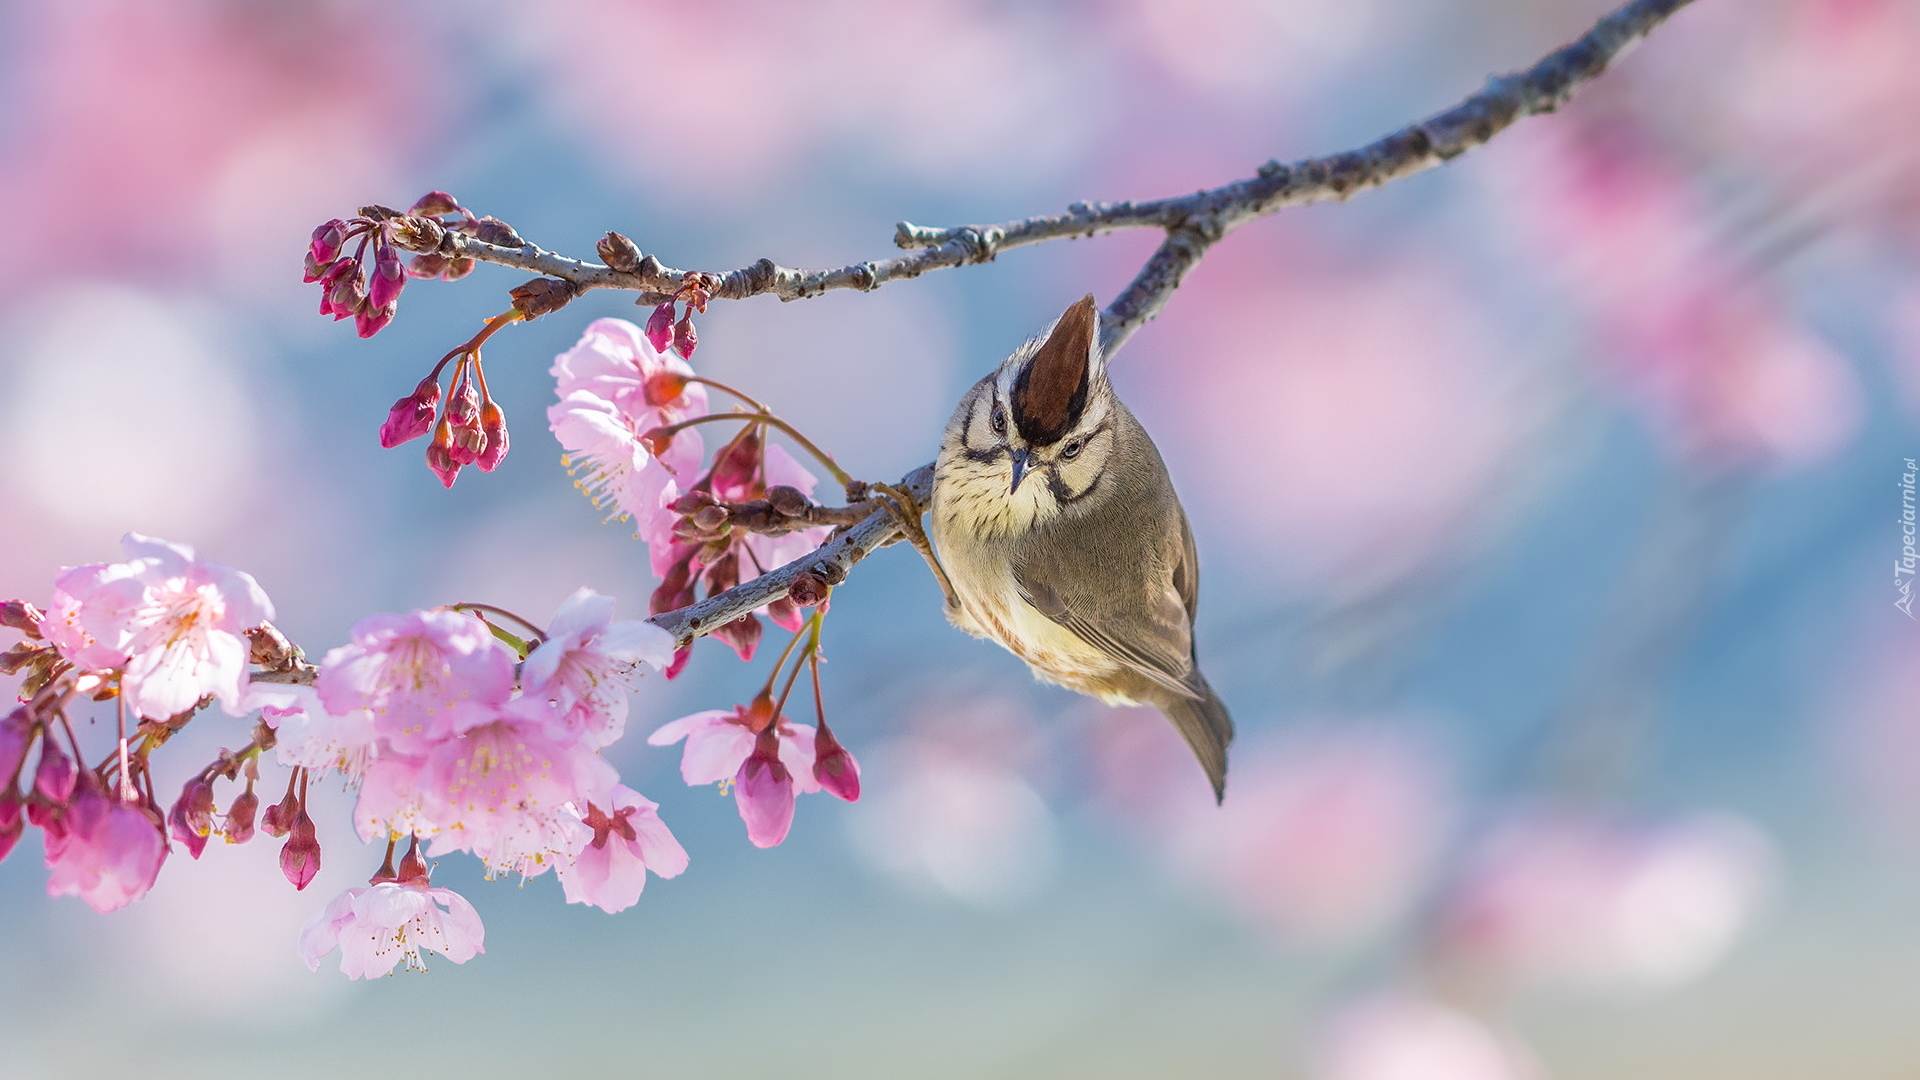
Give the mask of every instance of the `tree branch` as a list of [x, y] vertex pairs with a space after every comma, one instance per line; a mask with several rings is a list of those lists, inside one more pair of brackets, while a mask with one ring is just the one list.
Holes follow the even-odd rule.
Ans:
[[[841, 289], [871, 290], [885, 283], [939, 269], [992, 261], [1001, 250], [1068, 237], [1088, 237], [1127, 228], [1160, 228], [1168, 234], [1131, 283], [1102, 313], [1101, 348], [1110, 355], [1159, 310], [1212, 245], [1242, 224], [1286, 207], [1338, 200], [1432, 168], [1489, 141], [1521, 117], [1555, 111], [1581, 85], [1601, 75], [1615, 59], [1691, 0], [1631, 0], [1572, 43], [1548, 55], [1526, 71], [1492, 78], [1481, 91], [1448, 109], [1354, 150], [1284, 164], [1271, 160], [1252, 177], [1186, 196], [1141, 202], [1075, 203], [1064, 212], [1000, 224], [928, 228], [900, 222], [894, 240], [909, 253], [832, 269], [799, 270], [763, 259], [747, 267], [720, 273], [697, 272], [713, 299], [739, 299], [766, 293], [791, 301]], [[900, 535], [892, 514], [878, 509], [813, 553], [732, 589], [651, 619], [684, 643], [778, 598], [806, 572], [836, 586], [858, 560]], [[580, 290], [609, 288], [636, 291], [642, 304], [670, 301], [689, 275], [647, 254], [631, 273], [566, 257], [527, 243], [516, 249], [448, 230], [439, 251], [563, 279]], [[903, 483], [921, 503], [931, 497], [932, 465], [911, 472]]]

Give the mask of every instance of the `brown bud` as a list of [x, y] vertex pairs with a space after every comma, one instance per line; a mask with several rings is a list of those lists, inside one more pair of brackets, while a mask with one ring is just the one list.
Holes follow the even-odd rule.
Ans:
[[822, 577], [810, 572], [806, 572], [797, 576], [789, 586], [787, 597], [795, 604], [802, 607], [809, 607], [817, 605], [826, 599], [830, 591], [828, 584]]
[[301, 650], [272, 625], [264, 623], [245, 632], [250, 644], [250, 662], [271, 670], [285, 669], [302, 656]]
[[680, 514], [690, 514], [695, 513], [704, 507], [715, 505], [715, 500], [711, 493], [705, 490], [695, 489], [679, 497], [669, 506], [673, 511]]
[[394, 222], [392, 228], [392, 240], [396, 246], [413, 252], [431, 252], [438, 248], [445, 233], [445, 228], [440, 222], [430, 217], [406, 216]]
[[43, 617], [36, 607], [29, 602], [16, 599], [0, 604], [0, 624], [23, 633], [29, 638], [37, 640], [41, 638], [39, 624]]
[[21, 668], [32, 662], [45, 651], [44, 647], [20, 641], [4, 652], [0, 652], [0, 674], [12, 675], [17, 673]]
[[732, 512], [728, 507], [717, 505], [708, 505], [695, 512], [690, 519], [702, 533], [711, 534], [728, 523], [732, 516]]
[[402, 213], [391, 208], [376, 204], [359, 207], [358, 216], [377, 222], [390, 220], [404, 216]]
[[797, 489], [787, 485], [777, 485], [767, 488], [765, 497], [773, 509], [784, 517], [798, 517], [805, 514], [809, 505], [809, 499]]
[[611, 269], [625, 273], [632, 273], [636, 271], [642, 256], [641, 251], [633, 241], [618, 232], [609, 231], [596, 245], [597, 250], [605, 264]]
[[481, 241], [495, 245], [516, 248], [524, 246], [525, 242], [510, 225], [492, 216], [479, 218], [473, 227], [473, 235]]
[[455, 257], [450, 260], [448, 265], [441, 275], [442, 280], [449, 281], [457, 281], [471, 273], [476, 265], [476, 260], [470, 257]]
[[844, 492], [846, 499], [849, 504], [864, 502], [868, 500], [871, 494], [868, 482], [858, 479], [847, 482]]
[[536, 278], [510, 290], [513, 307], [529, 320], [559, 310], [572, 300], [578, 293], [578, 287], [569, 282], [555, 278]]

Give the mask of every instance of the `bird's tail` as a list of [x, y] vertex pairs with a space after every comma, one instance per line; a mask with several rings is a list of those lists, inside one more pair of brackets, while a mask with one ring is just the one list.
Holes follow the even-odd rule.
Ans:
[[1234, 735], [1234, 727], [1227, 708], [1196, 669], [1191, 676], [1193, 688], [1199, 696], [1192, 698], [1176, 698], [1158, 703], [1161, 710], [1187, 741], [1205, 771], [1219, 802], [1223, 802], [1227, 764], [1227, 747]]

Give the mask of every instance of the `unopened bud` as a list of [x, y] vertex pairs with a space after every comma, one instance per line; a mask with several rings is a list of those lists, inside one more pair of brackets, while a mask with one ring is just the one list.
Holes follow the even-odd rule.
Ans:
[[476, 260], [470, 257], [455, 257], [450, 260], [448, 267], [441, 275], [442, 280], [450, 282], [459, 280], [470, 274], [475, 268], [477, 264]]
[[482, 406], [481, 419], [481, 430], [486, 443], [474, 463], [483, 471], [492, 471], [504, 458], [508, 451], [508, 433], [503, 412], [497, 404], [489, 400]]
[[530, 320], [560, 309], [568, 304], [578, 293], [578, 287], [567, 281], [556, 278], [537, 278], [510, 289], [511, 304], [523, 317]]
[[798, 517], [805, 514], [810, 504], [809, 499], [796, 488], [788, 485], [775, 485], [766, 489], [765, 497], [775, 511], [786, 517]]
[[338, 258], [347, 238], [348, 224], [340, 219], [332, 219], [315, 228], [312, 234], [309, 255], [315, 262], [323, 264], [329, 263]]
[[15, 644], [0, 654], [0, 674], [11, 675], [18, 673], [22, 668], [41, 660], [47, 651], [46, 647], [23, 641]]
[[507, 223], [491, 216], [479, 218], [473, 227], [473, 235], [481, 241], [499, 246], [518, 248], [524, 246], [525, 242]]
[[638, 436], [638, 441], [656, 458], [663, 457], [672, 443], [673, 433], [669, 432], [665, 427], [651, 429]]
[[649, 317], [645, 326], [644, 334], [649, 343], [657, 353], [665, 353], [672, 341], [673, 335], [674, 305], [671, 300], [658, 306]]
[[644, 392], [647, 403], [655, 408], [672, 404], [680, 399], [689, 383], [689, 377], [680, 373], [671, 371], [660, 371], [648, 377], [644, 384]]
[[303, 804], [301, 805], [288, 830], [288, 839], [281, 852], [280, 863], [284, 874], [297, 890], [303, 890], [319, 872], [321, 865], [321, 850], [314, 825]]
[[333, 316], [338, 319], [358, 314], [365, 307], [367, 295], [364, 279], [359, 273], [359, 262], [347, 258], [336, 264], [336, 268], [346, 271], [334, 278], [326, 298], [331, 303]]
[[0, 860], [4, 860], [22, 836], [26, 823], [20, 798], [12, 786], [0, 787]]
[[691, 309], [674, 326], [672, 344], [675, 351], [684, 359], [690, 359], [697, 347], [697, 334], [691, 319]]
[[429, 376], [422, 381], [411, 394], [395, 402], [380, 429], [379, 436], [382, 448], [394, 448], [431, 431], [441, 393], [440, 386], [436, 378]]
[[169, 834], [185, 845], [193, 859], [199, 859], [212, 828], [212, 815], [215, 809], [211, 781], [202, 774], [188, 780], [168, 815]]
[[383, 241], [375, 246], [375, 260], [370, 276], [367, 302], [370, 307], [381, 308], [396, 302], [406, 283], [407, 277], [397, 249], [392, 243]]
[[28, 601], [16, 599], [0, 603], [0, 625], [19, 631], [31, 639], [38, 640], [42, 638], [39, 625], [44, 617], [40, 611]]
[[408, 851], [399, 863], [397, 879], [400, 883], [424, 885], [428, 883], [430, 870], [418, 849], [417, 839], [411, 843]]
[[701, 508], [691, 515], [690, 519], [702, 533], [712, 534], [728, 523], [732, 516], [732, 512], [728, 507], [719, 505], [709, 505]]
[[260, 829], [270, 836], [277, 837], [286, 836], [290, 832], [294, 820], [299, 811], [300, 804], [297, 794], [290, 788], [285, 798], [280, 802], [268, 807], [260, 816]]
[[449, 268], [451, 261], [448, 257], [437, 252], [414, 255], [407, 264], [407, 275], [417, 279], [429, 279], [440, 278]]
[[670, 504], [669, 508], [679, 514], [693, 514], [705, 507], [715, 505], [716, 501], [710, 492], [697, 489], [683, 494]]
[[452, 458], [452, 427], [443, 418], [436, 427], [433, 438], [428, 445], [426, 453], [427, 464], [446, 488], [452, 488], [462, 464]]
[[398, 219], [390, 225], [393, 242], [400, 247], [413, 252], [432, 252], [440, 246], [446, 231], [444, 226], [432, 217], [410, 215]]
[[228, 844], [241, 844], [251, 839], [255, 830], [255, 817], [259, 801], [250, 784], [241, 794], [235, 797], [225, 818], [222, 831]]
[[456, 199], [446, 191], [434, 190], [423, 195], [407, 212], [412, 215], [427, 215], [436, 216], [463, 212]]
[[249, 662], [270, 670], [283, 670], [303, 656], [301, 650], [276, 628], [267, 622], [244, 631], [249, 643]]
[[368, 305], [355, 313], [356, 331], [360, 338], [371, 338], [391, 322], [397, 313], [397, 303], [389, 303], [379, 307]]
[[611, 269], [625, 273], [632, 273], [636, 271], [642, 256], [641, 251], [633, 241], [618, 232], [609, 231], [595, 246], [603, 262]]
[[311, 283], [319, 281], [332, 265], [332, 261], [317, 260], [310, 250], [304, 257], [302, 283]]
[[830, 589], [826, 581], [818, 575], [808, 572], [799, 575], [790, 583], [787, 596], [791, 602], [800, 607], [810, 607], [820, 604], [828, 597]]
[[65, 804], [73, 793], [78, 776], [78, 769], [74, 762], [60, 746], [57, 740], [49, 736], [41, 740], [42, 750], [35, 777], [34, 790], [36, 795], [50, 804], [59, 805]]
[[816, 731], [814, 777], [824, 790], [848, 802], [858, 801], [860, 793], [860, 781], [857, 761], [837, 740], [823, 719]]
[[29, 708], [22, 704], [0, 720], [0, 785], [4, 785], [5, 790], [12, 791], [15, 780], [22, 768], [25, 756], [32, 740], [34, 726]]
[[764, 626], [756, 615], [746, 614], [711, 631], [711, 635], [729, 645], [743, 661], [751, 661], [764, 632]]

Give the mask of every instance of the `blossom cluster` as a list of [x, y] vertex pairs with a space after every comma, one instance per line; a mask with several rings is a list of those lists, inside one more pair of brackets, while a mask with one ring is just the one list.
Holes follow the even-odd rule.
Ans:
[[[815, 489], [817, 478], [779, 446], [765, 439], [764, 412], [709, 414], [706, 390], [684, 361], [666, 350], [683, 336], [657, 314], [645, 331], [626, 320], [607, 318], [590, 323], [578, 344], [554, 360], [557, 400], [547, 413], [579, 488], [604, 510], [635, 522], [637, 536], [647, 544], [652, 570], [661, 579], [649, 606], [656, 613], [693, 604], [702, 588], [708, 596], [804, 555], [824, 541], [827, 527], [808, 527], [775, 534], [734, 527], [728, 508], [783, 495], [803, 501]], [[711, 631], [745, 659], [752, 659], [764, 629], [757, 615], [746, 614]], [[705, 472], [699, 471], [705, 447], [694, 424], [706, 419], [741, 420], [741, 430], [717, 450]], [[776, 624], [797, 632], [803, 619], [798, 603], [782, 597], [765, 609]], [[690, 655], [684, 647], [667, 669], [677, 675]]]

